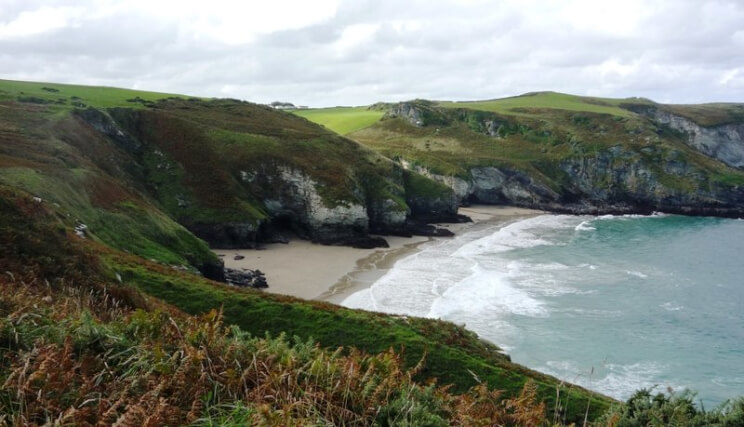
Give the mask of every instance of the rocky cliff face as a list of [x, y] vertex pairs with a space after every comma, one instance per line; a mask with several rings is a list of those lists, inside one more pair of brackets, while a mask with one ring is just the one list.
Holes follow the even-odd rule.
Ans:
[[470, 168], [471, 177], [467, 179], [461, 177], [436, 174], [422, 167], [405, 160], [401, 160], [402, 166], [439, 182], [451, 188], [458, 204], [478, 203], [489, 204], [507, 204], [530, 205], [552, 203], [558, 201], [559, 195], [548, 187], [519, 171], [488, 166]]
[[[506, 204], [572, 213], [611, 213], [664, 211], [691, 214], [726, 216], [744, 216], [743, 187], [741, 174], [725, 166], [744, 169], [744, 124], [736, 123], [717, 126], [702, 126], [687, 118], [672, 113], [660, 106], [638, 103], [624, 107], [646, 117], [613, 117], [586, 112], [574, 113], [535, 110], [529, 118], [506, 116], [492, 112], [462, 108], [442, 108], [424, 101], [412, 101], [393, 106], [387, 116], [404, 118], [417, 127], [431, 128], [424, 149], [411, 148], [424, 139], [422, 131], [408, 132], [404, 128], [379, 126], [388, 134], [398, 135], [400, 142], [379, 144], [392, 156], [399, 158], [406, 156], [401, 165], [450, 187], [459, 203]], [[515, 159], [501, 151], [503, 159], [474, 159], [480, 152], [471, 150], [501, 150], [506, 145]], [[420, 164], [430, 164], [441, 169], [459, 169], [456, 175], [440, 175]], [[362, 137], [366, 144], [377, 146], [367, 131]], [[442, 162], [435, 153], [438, 149], [442, 151]], [[683, 144], [693, 148], [701, 154], [691, 152]], [[722, 163], [710, 161], [705, 155]]]
[[399, 117], [403, 118], [413, 125], [419, 127], [424, 126], [424, 116], [421, 110], [411, 103], [404, 102], [395, 105], [388, 110], [384, 117], [387, 118], [394, 118]]
[[323, 243], [331, 243], [348, 241], [366, 235], [369, 230], [369, 219], [366, 208], [362, 203], [346, 202], [331, 206], [323, 200], [318, 191], [318, 183], [302, 171], [286, 166], [278, 166], [276, 176], [272, 177], [275, 194], [263, 201], [271, 218], [288, 218], [295, 224], [295, 228], [312, 240]]
[[744, 124], [730, 124], [708, 127], [701, 126], [689, 119], [655, 107], [637, 109], [637, 111], [652, 118], [653, 120], [674, 130], [685, 134], [689, 145], [704, 154], [721, 161], [730, 166], [738, 168], [744, 168]]
[[637, 211], [644, 212], [654, 210], [676, 213], [738, 217], [744, 215], [744, 188], [726, 186], [711, 180], [698, 169], [685, 162], [680, 161], [675, 151], [664, 151], [654, 147], [648, 147], [640, 153], [626, 150], [618, 146], [598, 153], [595, 157], [574, 158], [562, 162], [561, 168], [573, 178], [574, 190], [584, 201], [585, 207], [573, 208], [578, 212], [595, 210], [604, 211]]
[[267, 236], [263, 231], [266, 226], [264, 222], [255, 223], [251, 222], [221, 222], [217, 223], [196, 222], [187, 224], [187, 228], [198, 237], [208, 242], [212, 248], [231, 249], [235, 249], [256, 248], [260, 242], [273, 242], [277, 241], [273, 235]]
[[438, 175], [405, 161], [403, 165], [451, 187], [461, 203], [504, 204], [578, 214], [631, 213], [649, 213], [655, 211], [686, 214], [737, 217], [744, 216], [744, 186], [733, 188], [711, 180], [697, 168], [679, 159], [679, 152], [662, 150], [652, 146], [647, 147], [640, 152], [629, 150], [619, 145], [590, 156], [577, 156], [561, 161], [559, 167], [567, 178], [566, 185], [558, 192], [523, 172], [504, 168], [490, 167], [478, 167], [470, 169], [471, 177], [466, 178]]
[[508, 169], [501, 169], [494, 167], [479, 167], [471, 169], [473, 188], [470, 198], [474, 201], [491, 204], [504, 203], [510, 203], [518, 205], [533, 205], [541, 203], [551, 203], [559, 200], [559, 195], [543, 184], [522, 172]]
[[445, 125], [450, 123], [451, 119], [447, 114], [436, 107], [431, 101], [421, 100], [413, 100], [415, 101], [401, 102], [393, 105], [389, 107], [383, 119], [398, 118], [402, 118], [414, 126], [419, 127], [434, 125]]
[[[289, 166], [277, 166], [278, 176], [262, 174], [270, 183], [274, 191], [273, 196], [263, 199], [271, 220], [263, 227], [265, 238], [269, 238], [267, 231], [281, 218], [296, 234], [316, 242], [326, 244], [341, 244], [359, 247], [387, 246], [383, 239], [369, 237], [369, 233], [406, 235], [417, 234], [428, 234], [417, 221], [428, 221], [437, 222], [457, 220], [457, 201], [450, 191], [437, 191], [432, 194], [423, 194], [408, 183], [410, 179], [404, 174], [394, 174], [388, 184], [401, 189], [400, 194], [392, 194], [388, 197], [379, 195], [371, 196], [369, 188], [356, 188], [357, 200], [332, 204], [323, 198], [318, 190], [322, 185], [305, 173]], [[406, 201], [394, 200], [395, 196], [404, 197]]]
[[411, 210], [407, 207], [404, 209], [395, 201], [389, 198], [380, 200], [376, 200], [370, 203], [367, 207], [367, 213], [369, 217], [369, 231], [378, 234], [394, 234], [399, 230], [405, 228], [406, 221], [411, 214]]

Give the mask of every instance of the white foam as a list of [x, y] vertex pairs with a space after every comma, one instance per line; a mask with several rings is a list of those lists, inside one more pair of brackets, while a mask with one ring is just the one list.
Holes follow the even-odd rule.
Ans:
[[356, 292], [346, 297], [341, 303], [341, 305], [349, 308], [376, 311], [375, 305], [369, 287]]
[[575, 227], [576, 232], [577, 231], [595, 231], [596, 229], [597, 228], [591, 226], [591, 221], [582, 221], [580, 224]]
[[431, 244], [422, 245], [421, 251], [397, 261], [392, 268], [365, 291], [361, 291], [347, 297], [341, 304], [347, 307], [365, 309], [394, 314], [402, 314], [420, 316], [426, 316], [435, 300], [439, 299], [450, 288], [471, 274], [470, 268], [476, 263], [469, 259], [449, 257], [451, 253], [457, 249], [462, 242], [472, 240], [475, 236], [459, 236], [454, 239], [444, 239], [435, 241]]
[[549, 315], [542, 302], [532, 297], [524, 291], [514, 287], [503, 273], [487, 270], [478, 265], [474, 265], [470, 276], [451, 287], [438, 299], [432, 305], [427, 317], [445, 318], [470, 319], [484, 316], [499, 317], [510, 314], [538, 317], [543, 317]]
[[[562, 263], [556, 262], [549, 263], [545, 263], [533, 264], [522, 263], [521, 265], [527, 268], [536, 269], [542, 271], [548, 271], [552, 272], [557, 271], [561, 271], [571, 269], [568, 265]], [[509, 264], [512, 265], [512, 263]]]
[[659, 378], [666, 369], [666, 365], [653, 362], [640, 362], [626, 365], [610, 363], [600, 363], [593, 367], [579, 368], [573, 361], [548, 361], [545, 368], [538, 369], [549, 374], [605, 394], [618, 399], [628, 399], [637, 389], [659, 386], [663, 388], [671, 387], [677, 389], [677, 385], [651, 380], [655, 378]]
[[512, 223], [502, 227], [493, 233], [466, 244], [459, 248], [453, 255], [457, 257], [471, 257], [488, 253], [498, 253], [520, 248], [528, 248], [543, 245], [557, 244], [542, 237], [549, 231], [564, 228], [575, 228], [576, 217], [564, 215], [541, 215]]
[[648, 278], [648, 275], [638, 271], [626, 271], [627, 274], [633, 276], [644, 279]]
[[628, 365], [612, 364], [604, 366], [609, 372], [597, 381], [588, 383], [598, 391], [620, 399], [626, 399], [632, 395], [636, 390], [643, 388], [651, 388], [658, 385], [664, 389], [669, 388], [675, 389], [680, 388], [671, 383], [663, 383], [652, 379], [659, 378], [666, 368], [665, 365], [653, 362], [641, 362]]
[[598, 216], [597, 219], [602, 220], [622, 220], [642, 218], [661, 218], [669, 216], [669, 214], [654, 211], [649, 215], [635, 214], [613, 215], [611, 214]]
[[444, 318], [488, 328], [487, 324], [480, 325], [479, 318], [494, 320], [506, 315], [517, 315], [541, 317], [549, 315], [544, 305], [536, 296], [545, 297], [579, 292], [578, 290], [556, 281], [555, 271], [571, 268], [561, 263], [530, 264], [507, 260], [497, 254], [514, 249], [556, 244], [542, 237], [561, 229], [571, 230], [587, 218], [564, 215], [544, 215], [514, 222], [505, 226], [475, 229], [451, 239], [439, 240], [421, 247], [421, 251], [400, 260], [368, 289], [349, 296], [341, 304], [345, 306], [390, 313]]

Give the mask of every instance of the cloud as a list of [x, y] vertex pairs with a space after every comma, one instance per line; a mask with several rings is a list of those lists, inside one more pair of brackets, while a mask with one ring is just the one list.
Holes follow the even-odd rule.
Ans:
[[126, 1], [6, 0], [0, 7], [0, 77], [7, 78], [120, 86], [206, 96], [226, 96], [261, 102], [284, 100], [313, 106], [356, 105], [415, 98], [448, 99], [484, 99], [542, 90], [617, 97], [638, 96], [673, 102], [744, 101], [744, 36], [740, 26], [744, 19], [744, 4], [736, 1], [668, 0], [645, 1], [637, 0], [614, 1], [568, 0], [559, 2], [532, 0], [416, 0], [405, 2], [386, 0], [253, 1], [131, 0]]

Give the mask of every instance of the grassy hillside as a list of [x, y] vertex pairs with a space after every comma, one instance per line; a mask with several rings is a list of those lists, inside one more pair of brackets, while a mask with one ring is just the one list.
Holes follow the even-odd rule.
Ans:
[[87, 107], [102, 108], [123, 107], [142, 108], [147, 102], [154, 102], [162, 99], [174, 97], [186, 98], [186, 96], [108, 87], [76, 85], [53, 83], [15, 81], [7, 80], [0, 80], [0, 101], [23, 101], [32, 103], [53, 105], [57, 109], [65, 109]]
[[452, 394], [443, 388], [423, 385], [410, 380], [415, 370], [405, 368], [395, 352], [368, 355], [355, 351], [346, 354], [324, 350], [310, 341], [291, 340], [284, 337], [253, 337], [238, 327], [225, 325], [217, 310], [195, 318], [166, 307], [149, 311], [119, 308], [105, 301], [119, 302], [106, 293], [80, 297], [72, 287], [50, 290], [0, 277], [0, 299], [4, 316], [0, 321], [3, 363], [0, 367], [0, 378], [7, 380], [0, 390], [0, 423], [27, 425], [57, 424], [66, 425], [256, 425], [402, 425], [484, 424], [496, 421], [512, 424], [543, 424], [546, 418], [544, 405], [536, 399], [534, 385], [528, 384], [517, 398], [505, 398], [480, 386], [465, 394]]
[[[685, 204], [684, 211], [695, 211], [697, 205], [724, 206], [737, 216], [743, 202], [736, 188], [744, 183], [744, 173], [698, 151], [687, 142], [687, 135], [633, 111], [656, 109], [673, 113], [704, 126], [744, 122], [744, 108], [741, 104], [663, 105], [639, 98], [619, 99], [581, 97], [551, 92], [540, 92], [499, 100], [464, 102], [437, 102], [417, 100], [399, 104], [379, 104], [386, 112], [381, 120], [368, 127], [352, 132], [348, 136], [388, 157], [438, 175], [458, 177], [473, 185], [473, 168], [492, 167], [521, 176], [521, 180], [556, 196], [547, 199], [540, 195], [525, 195], [520, 200], [510, 200], [508, 196], [500, 196], [500, 202], [555, 209], [571, 203], [608, 206], [618, 203], [643, 210], [651, 206], [673, 210]], [[704, 212], [715, 214], [715, 207]], [[524, 193], [524, 187], [513, 191]], [[495, 198], [479, 201], [494, 202]]]
[[384, 113], [383, 111], [369, 109], [366, 107], [333, 107], [335, 108], [308, 109], [294, 110], [293, 113], [314, 122], [322, 125], [338, 134], [343, 135], [365, 128], [380, 120]]
[[554, 92], [535, 92], [518, 96], [492, 100], [482, 101], [448, 102], [440, 102], [439, 105], [445, 108], [462, 108], [506, 114], [520, 115], [539, 114], [540, 110], [551, 109], [604, 114], [608, 114], [620, 117], [629, 117], [633, 114], [617, 106], [623, 100], [607, 98], [584, 97]]
[[[441, 113], [444, 124], [416, 127], [400, 117], [381, 121], [372, 126], [350, 134], [352, 138], [379, 151], [389, 157], [413, 160], [439, 174], [468, 177], [470, 167], [492, 165], [524, 169], [540, 176], [535, 164], [539, 162], [548, 162], [571, 155], [579, 147], [583, 150], [595, 150], [617, 144], [616, 135], [641, 126], [639, 119], [574, 112], [562, 109], [546, 110], [524, 117], [451, 107], [440, 111], [436, 106], [430, 108]], [[499, 121], [499, 135], [495, 137], [484, 133], [478, 128], [484, 120]], [[643, 144], [643, 137], [636, 137], [637, 144]], [[598, 128], [604, 129], [603, 135], [596, 132]]]
[[167, 215], [160, 211], [153, 200], [142, 191], [142, 185], [130, 177], [138, 173], [132, 160], [124, 153], [107, 142], [69, 112], [62, 112], [44, 105], [11, 101], [0, 105], [0, 183], [27, 191], [47, 202], [59, 205], [63, 222], [69, 227], [84, 226], [88, 238], [167, 264], [200, 268], [220, 262], [205, 244]]
[[[384, 400], [374, 402], [385, 407], [415, 389], [438, 397], [421, 408], [450, 420], [460, 415], [445, 402], [471, 396], [503, 410], [500, 394], [489, 395], [486, 388], [469, 389], [482, 381], [491, 389], [505, 390], [503, 396], [519, 396], [527, 386], [530, 409], [542, 420], [548, 416], [542, 401], [549, 409], [560, 408], [558, 419], [581, 420], [588, 404], [591, 418], [599, 416], [612, 401], [509, 362], [495, 346], [479, 340], [475, 334], [448, 322], [374, 314], [226, 286], [79, 238], [59, 219], [64, 216], [54, 204], [38, 201], [22, 191], [0, 185], [0, 268], [5, 272], [0, 279], [0, 311], [6, 318], [0, 325], [0, 377], [5, 385], [0, 388], [0, 413], [36, 423], [59, 416], [90, 420], [124, 416], [128, 406], [141, 406], [150, 415], [166, 408], [155, 409], [159, 400], [147, 401], [157, 384], [172, 416], [193, 421], [226, 404], [244, 404], [258, 411], [256, 396], [248, 391], [278, 386], [273, 380], [259, 376], [248, 388], [240, 388], [239, 375], [262, 355], [281, 364], [277, 376], [296, 369], [298, 384], [282, 382], [293, 391], [310, 390], [302, 382], [302, 373], [315, 366], [349, 362], [358, 367], [376, 366], [368, 375], [378, 373], [384, 377], [374, 380], [366, 375], [357, 386], [345, 386], [346, 398], [332, 399], [335, 416], [362, 417], [368, 423], [381, 414], [360, 409], [368, 386], [385, 387]], [[285, 404], [262, 394], [270, 414], [279, 415]], [[185, 382], [173, 381], [183, 369], [198, 387], [183, 388]], [[89, 393], [99, 393], [101, 404], [82, 410]], [[255, 340], [268, 334], [274, 337], [284, 334], [299, 337], [293, 345], [282, 339]], [[449, 391], [419, 386], [434, 378], [439, 386], [454, 385]], [[284, 415], [300, 419], [309, 413], [296, 409]], [[182, 314], [204, 315], [218, 308], [221, 313], [196, 319]], [[76, 384], [75, 391], [60, 395], [67, 383]], [[313, 400], [321, 413], [332, 408]], [[131, 382], [136, 380], [149, 384], [144, 389]], [[36, 392], [45, 398], [28, 401]], [[350, 372], [342, 378], [349, 380], [355, 377]], [[225, 368], [215, 369], [214, 363], [224, 364]], [[23, 360], [33, 361], [24, 370]], [[365, 357], [359, 351], [380, 356]], [[223, 328], [220, 322], [238, 327]], [[309, 343], [318, 342], [323, 351]]]
[[[185, 230], [183, 226], [216, 244], [252, 244], [270, 236], [270, 222], [278, 216], [300, 235], [323, 240], [325, 232], [308, 217], [308, 204], [299, 188], [288, 186], [283, 170], [311, 183], [326, 208], [360, 204], [373, 216], [382, 205], [399, 211], [404, 217], [409, 211], [401, 168], [373, 151], [302, 118], [264, 106], [233, 100], [209, 100], [130, 90], [41, 83], [0, 81], [0, 182], [20, 188], [65, 208], [68, 225], [85, 225], [89, 238], [169, 265], [197, 267], [204, 272], [219, 262], [201, 241]], [[330, 230], [339, 235], [364, 236], [365, 229]], [[385, 229], [371, 219], [370, 228]], [[273, 211], [267, 208], [265, 200], [272, 202]]]

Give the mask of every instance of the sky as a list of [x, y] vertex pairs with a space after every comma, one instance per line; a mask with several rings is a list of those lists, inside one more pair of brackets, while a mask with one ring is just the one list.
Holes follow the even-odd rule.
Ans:
[[263, 103], [279, 100], [307, 106], [364, 105], [420, 98], [442, 100], [476, 100], [518, 95], [526, 92], [550, 90], [581, 95], [616, 97], [642, 96], [659, 102], [690, 103], [721, 101], [744, 102], [744, 0], [552, 0], [303, 0], [198, 0], [0, 0], [0, 78], [7, 79], [101, 85], [211, 97], [228, 97]]

